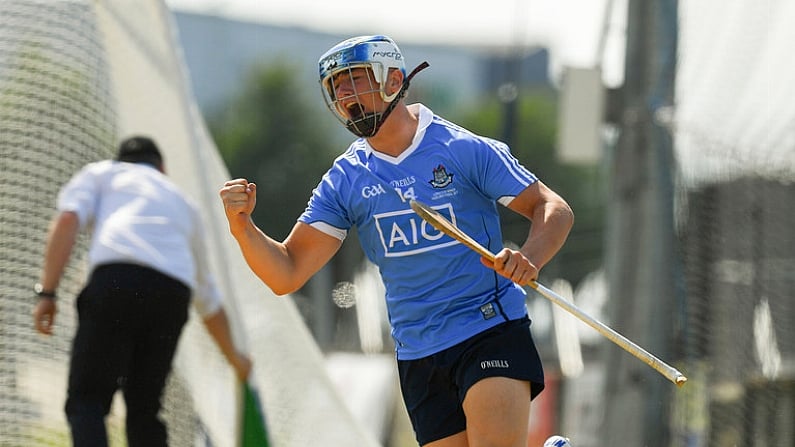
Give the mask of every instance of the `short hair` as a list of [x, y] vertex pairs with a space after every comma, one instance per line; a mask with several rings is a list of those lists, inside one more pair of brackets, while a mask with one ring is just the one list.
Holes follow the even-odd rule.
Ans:
[[118, 161], [134, 163], [147, 163], [159, 168], [163, 163], [163, 159], [160, 151], [155, 143], [151, 138], [143, 136], [134, 136], [126, 139], [120, 143], [116, 160]]

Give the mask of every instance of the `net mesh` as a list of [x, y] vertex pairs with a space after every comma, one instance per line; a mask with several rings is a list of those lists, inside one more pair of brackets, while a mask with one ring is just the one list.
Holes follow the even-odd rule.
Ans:
[[[74, 298], [85, 279], [87, 236], [81, 236], [59, 287], [59, 309], [54, 337], [41, 337], [33, 332], [31, 317], [33, 302], [31, 286], [38, 278], [44, 241], [58, 188], [86, 163], [111, 157], [120, 138], [137, 133], [151, 135], [164, 151], [167, 174], [201, 205], [206, 227], [210, 229], [211, 265], [225, 293], [225, 304], [236, 331], [237, 342], [247, 347], [255, 363], [251, 379], [259, 391], [275, 446], [365, 446], [377, 444], [355, 421], [326, 375], [322, 355], [289, 298], [277, 298], [251, 273], [227, 230], [216, 189], [229, 177], [193, 101], [168, 9], [158, 0], [68, 1], [1, 0], [0, 23], [0, 235], [0, 446], [68, 445], [68, 429], [62, 411], [71, 338], [75, 328]], [[238, 393], [234, 377], [194, 312], [184, 331], [164, 400], [163, 418], [169, 423], [169, 435], [172, 446], [208, 445], [235, 446], [238, 416]], [[108, 421], [111, 445], [123, 445], [123, 403], [117, 398]]]
[[793, 104], [795, 64], [789, 57], [795, 37], [795, 4], [786, 1], [728, 2], [706, 0], [680, 3], [680, 25], [676, 112], [673, 127], [680, 176], [677, 185], [679, 233], [682, 247], [687, 301], [683, 345], [690, 381], [678, 396], [674, 445], [720, 446], [791, 446], [795, 441], [795, 312], [795, 274], [795, 214], [792, 209], [795, 190], [795, 108]]

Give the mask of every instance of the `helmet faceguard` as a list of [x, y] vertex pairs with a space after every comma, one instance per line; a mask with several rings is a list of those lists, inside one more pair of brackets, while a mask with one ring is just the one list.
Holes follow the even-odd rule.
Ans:
[[[375, 135], [383, 122], [405, 92], [411, 76], [407, 77], [402, 55], [395, 42], [385, 36], [360, 36], [343, 41], [326, 52], [319, 60], [319, 73], [321, 88], [326, 105], [349, 131], [360, 137], [371, 137]], [[358, 88], [352, 83], [351, 93], [341, 97], [336, 96], [340, 80], [352, 80], [354, 76], [367, 76], [367, 88]], [[400, 70], [404, 77], [402, 89], [388, 95], [385, 90], [386, 81], [391, 70]], [[379, 111], [377, 97], [389, 104], [385, 110]]]
[[[383, 112], [379, 111], [379, 107], [383, 107], [379, 99], [385, 101], [394, 99], [394, 95], [386, 95], [381, 84], [375, 81], [375, 76], [370, 66], [362, 65], [351, 65], [339, 70], [327, 78], [323, 84], [324, 99], [328, 108], [332, 111], [337, 119], [344, 124], [347, 129], [359, 137], [369, 137], [375, 135], [377, 126], [382, 120]], [[352, 87], [339, 97], [338, 82], [348, 82]], [[365, 87], [352, 81], [354, 76], [362, 78], [366, 77]]]

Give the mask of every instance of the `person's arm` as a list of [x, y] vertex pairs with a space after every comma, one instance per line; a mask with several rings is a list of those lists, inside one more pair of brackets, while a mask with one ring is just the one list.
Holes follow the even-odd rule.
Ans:
[[573, 212], [564, 199], [541, 182], [538, 181], [528, 187], [510, 202], [509, 208], [529, 219], [532, 223], [528, 237], [519, 250], [504, 249], [497, 254], [493, 267], [498, 273], [520, 284], [525, 284], [532, 280], [537, 280], [540, 269], [549, 262], [560, 249], [566, 241], [574, 220]]
[[[192, 293], [192, 305], [198, 313], [207, 331], [239, 379], [245, 382], [249, 375], [252, 367], [252, 363], [248, 355], [239, 350], [236, 345], [231, 325], [224, 307], [221, 291], [218, 287], [209, 262], [210, 254], [206, 243], [208, 236], [205, 232], [203, 221], [198, 209], [193, 208], [195, 215], [191, 217], [195, 226], [190, 240], [191, 254], [195, 264], [195, 283]], [[237, 333], [243, 332], [243, 328], [239, 327]]]
[[225, 183], [220, 193], [231, 233], [238, 243], [245, 259], [252, 271], [276, 294], [283, 295], [299, 290], [312, 275], [325, 265], [340, 248], [342, 241], [303, 223], [297, 223], [284, 242], [278, 242], [260, 230], [250, 218], [256, 203], [256, 185], [243, 179], [236, 179]]
[[204, 318], [203, 322], [208, 332], [214, 340], [222, 353], [235, 371], [238, 378], [242, 381], [246, 380], [250, 372], [252, 366], [251, 361], [246, 355], [237, 350], [233, 342], [229, 323], [224, 309], [220, 308], [218, 311]]
[[[51, 222], [46, 242], [42, 270], [39, 281], [43, 290], [55, 292], [71, 255], [79, 229], [79, 218], [75, 212], [65, 211], [56, 215]], [[51, 335], [57, 311], [57, 307], [54, 299], [40, 297], [33, 311], [34, 325], [36, 330], [42, 334]]]

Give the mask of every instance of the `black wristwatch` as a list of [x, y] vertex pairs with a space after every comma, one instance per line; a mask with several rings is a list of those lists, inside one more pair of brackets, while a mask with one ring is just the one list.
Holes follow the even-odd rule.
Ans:
[[45, 290], [43, 286], [39, 283], [34, 285], [34, 291], [39, 298], [54, 299], [56, 298], [56, 294], [55, 290]]

